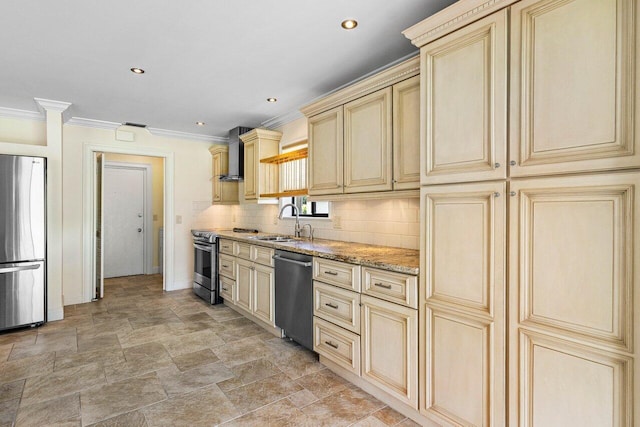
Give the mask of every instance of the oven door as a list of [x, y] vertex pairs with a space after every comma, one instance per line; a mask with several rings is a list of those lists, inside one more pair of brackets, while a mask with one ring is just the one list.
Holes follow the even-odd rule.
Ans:
[[214, 267], [212, 260], [213, 260], [213, 246], [208, 244], [194, 243], [194, 282], [212, 291]]

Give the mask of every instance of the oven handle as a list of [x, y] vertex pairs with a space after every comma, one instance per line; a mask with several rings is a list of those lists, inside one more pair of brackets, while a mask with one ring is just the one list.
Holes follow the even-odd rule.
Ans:
[[194, 243], [194, 248], [202, 250], [206, 252], [212, 252], [212, 248], [210, 246], [206, 246], [200, 245]]

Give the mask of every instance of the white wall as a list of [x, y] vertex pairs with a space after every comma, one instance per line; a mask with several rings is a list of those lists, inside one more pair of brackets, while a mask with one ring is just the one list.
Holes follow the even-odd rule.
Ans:
[[[409, 198], [390, 200], [342, 201], [331, 203], [331, 219], [301, 219], [301, 223], [310, 223], [315, 230], [314, 237], [321, 238], [414, 249], [419, 249], [419, 198]], [[242, 203], [238, 205], [203, 207], [200, 211], [194, 210], [192, 221], [196, 227], [213, 228], [231, 228], [235, 227], [254, 228], [270, 233], [293, 234], [294, 219], [277, 220], [279, 206], [271, 205], [260, 205], [253, 203]], [[307, 118], [301, 118], [285, 125], [278, 130], [283, 132], [281, 146], [286, 146], [307, 138]], [[332, 219], [340, 216], [340, 229], [334, 228], [335, 223]]]
[[[189, 288], [192, 282], [193, 258], [190, 230], [194, 227], [192, 211], [195, 206], [210, 206], [211, 192], [210, 182], [211, 172], [211, 158], [207, 143], [155, 136], [144, 130], [128, 129], [136, 134], [134, 142], [124, 143], [115, 140], [115, 132], [110, 130], [65, 125], [63, 137], [63, 162], [64, 166], [63, 183], [63, 223], [64, 235], [63, 239], [64, 255], [63, 288], [65, 305], [83, 302], [83, 272], [82, 268], [83, 246], [83, 152], [84, 144], [110, 145], [119, 147], [125, 144], [129, 146], [147, 149], [155, 149], [173, 153], [175, 163], [174, 177], [174, 218], [166, 218], [166, 223], [174, 223], [174, 281], [166, 284], [167, 290]], [[182, 218], [182, 224], [175, 224], [178, 216]]]

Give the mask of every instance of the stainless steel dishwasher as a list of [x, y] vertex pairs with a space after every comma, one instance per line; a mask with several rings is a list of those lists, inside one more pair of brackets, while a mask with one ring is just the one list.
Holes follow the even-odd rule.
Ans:
[[276, 250], [274, 257], [275, 265], [275, 324], [282, 329], [285, 336], [295, 341], [308, 349], [313, 350], [313, 296], [312, 273], [312, 256], [280, 250]]

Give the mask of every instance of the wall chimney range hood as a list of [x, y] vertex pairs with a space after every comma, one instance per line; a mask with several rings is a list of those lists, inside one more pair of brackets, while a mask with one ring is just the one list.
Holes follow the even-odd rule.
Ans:
[[237, 127], [230, 130], [228, 140], [229, 147], [228, 156], [229, 154], [228, 163], [229, 165], [228, 174], [220, 176], [220, 181], [239, 181], [243, 180], [244, 172], [244, 143], [240, 140], [239, 136], [252, 130], [254, 128], [248, 127]]

